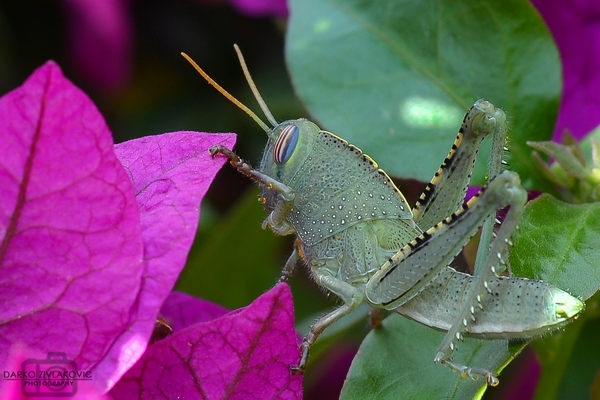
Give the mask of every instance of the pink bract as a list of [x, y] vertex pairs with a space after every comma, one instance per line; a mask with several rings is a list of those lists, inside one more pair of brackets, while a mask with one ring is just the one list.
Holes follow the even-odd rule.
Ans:
[[6, 365], [11, 348], [18, 344], [27, 357], [41, 357], [50, 352], [62, 352], [82, 370], [92, 370], [94, 385], [102, 392], [110, 389], [144, 352], [159, 310], [183, 267], [197, 227], [200, 200], [224, 160], [211, 158], [206, 149], [215, 144], [233, 145], [234, 135], [180, 132], [143, 138], [115, 146], [104, 120], [89, 98], [64, 77], [56, 64], [49, 62], [34, 72], [24, 84], [0, 99], [0, 186], [0, 230], [2, 241], [0, 251], [0, 364]]
[[[290, 366], [297, 362], [300, 356], [293, 324], [293, 309], [290, 288], [285, 284], [280, 284], [247, 306], [210, 321], [211, 313], [219, 314], [214, 305], [188, 297], [176, 296], [174, 309], [186, 310], [184, 319], [193, 324], [151, 345], [137, 364], [124, 376], [110, 393], [116, 399], [144, 398], [161, 399], [179, 398], [260, 400], [265, 399], [302, 399], [302, 377], [290, 374]], [[168, 310], [174, 308], [167, 306], [163, 311], [167, 320], [183, 316], [180, 310], [170, 317]]]

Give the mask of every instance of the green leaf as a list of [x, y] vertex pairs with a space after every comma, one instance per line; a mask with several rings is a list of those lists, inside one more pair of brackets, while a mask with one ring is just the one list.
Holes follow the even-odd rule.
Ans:
[[597, 264], [600, 256], [600, 203], [582, 204], [575, 205], [562, 202], [548, 195], [543, 195], [528, 204], [518, 229], [513, 236], [514, 247], [510, 253], [510, 261], [514, 275], [544, 280], [585, 300], [591, 297], [600, 287], [600, 269]]
[[[600, 342], [598, 339], [598, 332], [600, 332], [600, 317], [593, 320], [585, 321], [581, 330], [577, 332], [579, 335], [572, 350], [572, 355], [565, 367], [565, 375], [558, 392], [557, 399], [568, 399], [579, 398], [600, 399], [600, 393], [593, 394], [593, 390], [594, 380], [598, 381], [600, 378], [600, 357], [596, 357], [592, 355], [600, 354]], [[545, 387], [540, 387], [540, 392], [537, 397], [539, 399], [548, 399], [541, 390]], [[596, 387], [596, 391], [600, 388]]]
[[[444, 336], [444, 332], [439, 332], [397, 315], [392, 315], [385, 320], [381, 329], [373, 330], [361, 345], [359, 353], [353, 362], [342, 391], [341, 399], [461, 399], [472, 398], [480, 392], [485, 382], [481, 379], [475, 381], [465, 378], [445, 367], [434, 363], [433, 359]], [[490, 367], [497, 370], [515, 356], [508, 352], [506, 341], [497, 341], [466, 339], [464, 343], [460, 343], [454, 357], [470, 365]]]
[[[551, 136], [557, 112], [560, 89], [560, 66], [557, 50], [541, 18], [527, 0], [493, 1], [432, 1], [292, 0], [286, 47], [288, 65], [297, 92], [310, 112], [323, 126], [366, 151], [390, 174], [428, 181], [446, 155], [467, 109], [479, 98], [485, 98], [506, 111], [511, 125], [509, 140], [511, 151], [510, 166], [525, 178], [527, 187], [536, 186], [538, 175], [525, 140], [548, 140]], [[483, 182], [485, 162], [477, 167], [476, 182]], [[481, 158], [487, 160], [485, 150]]]

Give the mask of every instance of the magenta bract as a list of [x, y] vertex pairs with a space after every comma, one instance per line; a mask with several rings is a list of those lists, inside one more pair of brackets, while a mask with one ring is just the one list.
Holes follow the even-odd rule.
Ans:
[[6, 365], [11, 347], [18, 343], [36, 358], [51, 352], [62, 352], [82, 370], [92, 370], [94, 383], [102, 392], [110, 389], [144, 352], [159, 310], [183, 267], [197, 227], [200, 201], [224, 159], [211, 159], [207, 149], [214, 144], [233, 145], [234, 136], [180, 132], [143, 138], [115, 146], [104, 120], [89, 98], [64, 77], [56, 64], [49, 62], [34, 72], [23, 85], [0, 99], [0, 186], [0, 238], [0, 364]]

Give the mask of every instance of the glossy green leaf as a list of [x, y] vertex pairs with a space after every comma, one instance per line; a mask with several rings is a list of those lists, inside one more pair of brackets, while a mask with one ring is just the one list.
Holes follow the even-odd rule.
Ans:
[[597, 264], [600, 256], [600, 203], [572, 205], [560, 201], [548, 195], [543, 195], [527, 205], [525, 213], [513, 237], [514, 247], [510, 254], [510, 260], [513, 271], [516, 275], [540, 279], [551, 283], [585, 300], [591, 297], [600, 287], [600, 269]]
[[[551, 136], [557, 111], [560, 88], [560, 66], [557, 51], [544, 24], [529, 2], [524, 0], [494, 1], [390, 1], [384, 2], [357, 0], [291, 0], [292, 9], [286, 46], [288, 66], [297, 92], [310, 112], [323, 126], [366, 151], [390, 174], [428, 181], [447, 153], [467, 109], [479, 98], [484, 98], [507, 111], [511, 125], [509, 137], [511, 152], [511, 167], [523, 176], [527, 187], [536, 185], [537, 176], [525, 140], [548, 140]], [[477, 168], [476, 181], [483, 182], [485, 162]]]
[[[341, 399], [460, 399], [473, 398], [481, 390], [484, 383], [482, 379], [475, 381], [460, 376], [444, 366], [434, 363], [433, 359], [444, 336], [444, 332], [439, 332], [397, 315], [392, 315], [384, 321], [381, 328], [372, 331], [361, 345], [358, 355], [354, 360], [343, 389]], [[472, 339], [466, 339], [464, 343], [460, 343], [454, 357], [473, 365], [490, 367], [497, 370], [513, 357], [508, 350], [506, 341], [491, 341]]]
[[[594, 380], [598, 381], [600, 378], [598, 371], [600, 371], [600, 357], [594, 356], [600, 354], [600, 342], [598, 339], [598, 332], [600, 332], [600, 317], [585, 323], [582, 328], [572, 350], [572, 355], [569, 361], [565, 366], [565, 376], [558, 391], [557, 399], [562, 399], [585, 398], [596, 399], [600, 398], [600, 393], [593, 394], [593, 390]], [[548, 399], [542, 391], [545, 388], [541, 387], [538, 395], [538, 399]]]

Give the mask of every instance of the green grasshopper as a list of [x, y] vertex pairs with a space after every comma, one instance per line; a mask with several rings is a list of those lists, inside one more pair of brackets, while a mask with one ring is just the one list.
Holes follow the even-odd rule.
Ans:
[[[455, 343], [465, 335], [490, 339], [526, 339], [556, 330], [571, 321], [583, 308], [583, 302], [565, 292], [542, 281], [498, 275], [506, 267], [506, 257], [511, 235], [521, 216], [527, 196], [516, 173], [501, 170], [507, 123], [504, 112], [485, 100], [478, 100], [467, 113], [450, 152], [412, 210], [401, 192], [376, 162], [356, 147], [305, 119], [290, 120], [278, 123], [271, 114], [251, 78], [239, 48], [235, 46], [244, 73], [254, 95], [272, 127], [267, 126], [255, 114], [216, 83], [188, 55], [182, 54], [211, 85], [255, 120], [267, 132], [268, 140], [259, 169], [255, 169], [230, 150], [219, 146], [209, 149], [212, 155], [224, 154], [236, 169], [258, 183], [262, 191], [261, 199], [269, 213], [262, 225], [281, 235], [297, 235], [296, 245], [282, 272], [282, 280], [287, 279], [298, 262], [306, 264], [317, 284], [338, 296], [344, 304], [317, 320], [303, 339], [299, 364], [292, 367], [292, 372], [301, 372], [305, 368], [310, 348], [326, 328], [365, 302], [373, 307], [391, 310], [433, 328], [447, 332], [433, 360], [465, 376], [483, 376], [488, 384], [494, 386], [499, 382], [495, 373], [485, 368], [468, 366], [451, 361]], [[489, 183], [466, 204], [464, 199], [480, 144], [486, 135], [493, 136]], [[459, 272], [448, 266], [483, 225], [484, 228], [477, 257], [475, 275]], [[497, 211], [507, 206], [511, 206], [497, 233], [492, 233]]]

